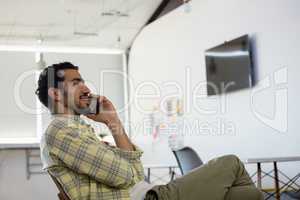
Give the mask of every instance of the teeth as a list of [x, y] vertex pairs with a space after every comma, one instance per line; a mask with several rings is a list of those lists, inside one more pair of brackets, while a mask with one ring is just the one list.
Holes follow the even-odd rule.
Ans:
[[88, 96], [81, 96], [80, 99], [88, 99]]
[[86, 100], [90, 99], [90, 94], [84, 94], [80, 96], [80, 99]]

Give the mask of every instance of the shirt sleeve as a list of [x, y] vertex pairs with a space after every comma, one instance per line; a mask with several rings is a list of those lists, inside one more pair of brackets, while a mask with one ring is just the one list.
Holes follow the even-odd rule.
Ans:
[[143, 152], [140, 148], [135, 145], [132, 146], [134, 146], [134, 150], [133, 151], [125, 150], [119, 148], [114, 146], [108, 146], [111, 150], [115, 152], [121, 156], [125, 159], [126, 159], [131, 162], [140, 161], [140, 158], [143, 153]]
[[134, 182], [136, 183], [141, 181], [145, 179], [144, 170], [143, 166], [141, 162], [140, 158], [143, 153], [143, 152], [138, 146], [134, 145], [134, 151], [130, 151], [121, 149], [117, 147], [110, 147], [111, 149], [125, 159], [129, 161], [134, 169]]
[[47, 142], [50, 148], [50, 154], [57, 157], [60, 160], [69, 168], [82, 174], [85, 174], [102, 183], [111, 187], [122, 188], [126, 188], [130, 187], [136, 183], [141, 179], [140, 170], [141, 164], [132, 163], [130, 159], [127, 159], [115, 151], [109, 148], [104, 144], [86, 139], [79, 134], [79, 129], [71, 127], [63, 127], [58, 129], [50, 134], [47, 134]]

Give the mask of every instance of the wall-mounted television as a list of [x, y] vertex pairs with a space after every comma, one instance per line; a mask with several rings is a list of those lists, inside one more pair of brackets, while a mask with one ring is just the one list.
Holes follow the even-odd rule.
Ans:
[[244, 35], [236, 39], [229, 41], [205, 51], [206, 68], [207, 88], [207, 95], [214, 95], [221, 94], [238, 90], [251, 87], [253, 84], [253, 68], [252, 64], [250, 39], [248, 35]]

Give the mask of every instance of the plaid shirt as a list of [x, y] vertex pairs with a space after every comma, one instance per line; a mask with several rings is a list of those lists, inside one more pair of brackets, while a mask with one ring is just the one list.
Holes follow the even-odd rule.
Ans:
[[59, 183], [63, 186], [64, 190], [72, 200], [130, 200], [129, 189], [138, 182], [144, 179], [144, 171], [140, 159], [142, 152], [135, 145], [135, 151], [127, 151], [107, 145], [99, 140], [95, 134], [94, 129], [77, 116], [69, 115], [60, 116], [56, 115], [52, 122], [51, 122], [41, 140], [41, 156], [43, 164], [43, 168], [56, 178]]

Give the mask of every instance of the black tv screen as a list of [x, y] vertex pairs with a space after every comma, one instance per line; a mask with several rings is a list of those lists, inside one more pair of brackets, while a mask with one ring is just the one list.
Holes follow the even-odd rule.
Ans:
[[253, 80], [253, 73], [251, 55], [250, 43], [248, 35], [245, 35], [238, 38], [207, 50], [205, 52], [206, 67], [207, 87], [207, 95], [213, 95], [225, 93], [251, 87]]

